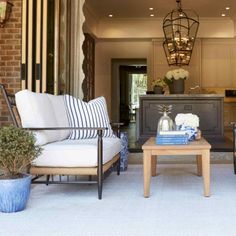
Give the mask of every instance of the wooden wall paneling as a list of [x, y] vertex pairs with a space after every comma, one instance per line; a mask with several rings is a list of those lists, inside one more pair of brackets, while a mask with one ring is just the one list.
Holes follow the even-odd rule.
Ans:
[[55, 5], [54, 24], [54, 94], [57, 95], [58, 95], [59, 85], [59, 47], [60, 29], [60, 1], [55, 1]]
[[227, 87], [232, 87], [236, 86], [233, 72], [236, 71], [234, 62], [236, 57], [236, 49], [235, 51], [236, 44], [236, 40], [226, 39], [206, 39], [202, 41], [202, 88]]
[[33, 0], [29, 0], [28, 3], [28, 30], [27, 28], [28, 35], [28, 39], [27, 44], [28, 48], [27, 61], [28, 61], [27, 66], [27, 89], [32, 90], [32, 84], [33, 76], [32, 78], [33, 70], [33, 8], [34, 2]]
[[47, 90], [47, 24], [48, 6], [48, 2], [47, 0], [43, 0], [43, 16], [42, 23], [43, 21], [42, 30], [42, 92], [46, 92]]
[[153, 43], [153, 73], [153, 78], [151, 78], [151, 80], [155, 79], [158, 77], [159, 77], [163, 78], [165, 74], [169, 69], [165, 55], [164, 50], [162, 46], [162, 40], [158, 39], [160, 40], [154, 40]]
[[26, 89], [27, 73], [27, 53], [27, 46], [26, 48], [27, 42], [27, 0], [23, 0], [22, 3], [22, 45], [21, 62], [21, 85], [22, 89]]
[[236, 81], [235, 77], [236, 73], [236, 40], [235, 43], [233, 43], [230, 47], [230, 64], [231, 72], [229, 80], [230, 80], [230, 86], [232, 89], [232, 87], [236, 88]]
[[[81, 49], [84, 38], [82, 27], [84, 20], [83, 10], [84, 0], [75, 1], [65, 0], [22, 0], [22, 41], [21, 72], [22, 88], [38, 92], [48, 92], [57, 94], [66, 88], [74, 95], [83, 98], [82, 83], [84, 78], [84, 74], [82, 70], [82, 63], [84, 56]], [[60, 27], [61, 1], [66, 7], [66, 12], [65, 16], [66, 22], [66, 28], [65, 32], [66, 44], [64, 66], [65, 67], [64, 74], [63, 89], [59, 88], [61, 77], [61, 72], [59, 75], [60, 65], [60, 49]], [[48, 65], [48, 58], [49, 56], [53, 57], [53, 62]], [[50, 56], [49, 53], [49, 45], [53, 45], [50, 48]], [[50, 8], [54, 12], [48, 12]]]
[[42, 0], [37, 0], [36, 17], [36, 61], [35, 70], [36, 88], [36, 92], [41, 92], [41, 75], [42, 77], [41, 70], [41, 51], [42, 47], [41, 42], [41, 36], [42, 36], [41, 32], [42, 26], [41, 22], [42, 18]]
[[59, 24], [60, 22], [59, 29], [60, 27], [59, 34], [59, 79], [58, 84], [59, 90], [59, 94], [62, 94], [69, 93], [70, 89], [70, 67], [69, 69], [70, 61], [70, 21], [71, 23], [70, 17], [71, 15], [69, 10], [71, 5], [70, 0], [61, 0], [60, 3], [60, 13]]
[[[59, 84], [60, 52], [60, 19], [61, 9], [60, 9], [62, 0], [22, 0], [22, 47], [21, 68], [22, 89], [27, 89], [38, 92], [48, 92], [56, 94], [59, 94], [59, 90], [60, 82]], [[64, 0], [63, 3], [66, 7], [66, 23], [65, 21], [66, 29], [65, 31], [66, 35], [65, 40], [67, 45], [66, 52], [66, 57], [63, 62], [67, 72], [70, 65], [70, 60], [67, 60], [72, 53], [69, 49], [70, 43], [66, 42], [71, 40], [70, 30], [71, 24], [70, 19], [71, 15], [67, 8], [71, 7], [70, 0]], [[69, 80], [68, 72], [64, 76], [64, 80]], [[78, 18], [77, 14], [74, 15], [75, 19]], [[73, 24], [74, 30], [77, 25]], [[53, 59], [49, 62], [49, 57]], [[63, 85], [65, 88], [65, 81]], [[72, 52], [75, 53], [76, 49]], [[76, 32], [74, 32], [76, 38]]]
[[200, 86], [201, 88], [201, 39], [197, 39], [195, 42], [192, 54], [191, 59], [189, 66], [183, 67], [185, 69], [188, 71], [189, 71], [189, 80], [188, 78], [185, 82], [185, 93], [190, 93], [194, 91], [189, 88], [195, 88], [193, 87]]

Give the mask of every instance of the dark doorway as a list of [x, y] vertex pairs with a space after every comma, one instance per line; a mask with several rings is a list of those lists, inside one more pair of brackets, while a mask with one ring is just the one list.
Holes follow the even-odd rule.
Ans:
[[139, 96], [145, 94], [147, 90], [147, 66], [125, 66], [121, 65], [119, 68], [120, 88], [120, 121], [125, 124], [122, 128], [123, 131], [127, 132], [128, 136], [129, 144], [129, 151], [137, 151], [140, 147], [137, 141], [137, 135], [138, 121], [137, 114], [139, 107]]
[[126, 125], [128, 125], [131, 123], [135, 123], [136, 121], [136, 113], [139, 106], [139, 95], [141, 95], [146, 94], [147, 88], [147, 67], [145, 66], [125, 66], [121, 65], [119, 69], [120, 81], [120, 121]]
[[147, 80], [147, 71], [148, 71], [146, 58], [118, 58], [116, 59], [112, 59], [111, 75], [112, 77], [111, 84], [112, 88], [111, 90], [112, 94], [111, 99], [111, 121], [122, 121], [126, 124], [122, 127], [120, 131], [127, 132], [128, 136], [128, 140], [129, 150], [133, 152], [142, 150], [137, 141], [138, 135], [138, 116], [137, 118], [139, 103], [139, 95], [146, 93], [146, 87], [144, 90], [142, 83], [146, 84]]

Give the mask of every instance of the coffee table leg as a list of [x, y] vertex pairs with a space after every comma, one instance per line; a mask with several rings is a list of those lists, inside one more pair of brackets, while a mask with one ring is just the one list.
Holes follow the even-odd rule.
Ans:
[[143, 167], [144, 183], [144, 197], [149, 197], [150, 193], [150, 187], [151, 171], [151, 152], [147, 150], [148, 151], [144, 150], [143, 153]]
[[196, 157], [197, 167], [197, 172], [198, 176], [202, 176], [202, 156], [201, 155], [197, 155]]
[[202, 170], [203, 174], [204, 188], [204, 195], [205, 197], [209, 197], [210, 195], [210, 151], [208, 150], [206, 150], [202, 152]]
[[152, 176], [156, 176], [157, 175], [157, 171], [156, 167], [157, 163], [157, 156], [153, 155], [154, 156], [151, 156], [152, 161], [151, 159], [151, 168]]

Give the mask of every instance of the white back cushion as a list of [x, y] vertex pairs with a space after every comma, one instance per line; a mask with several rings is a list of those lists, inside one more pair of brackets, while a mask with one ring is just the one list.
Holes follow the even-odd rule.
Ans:
[[[111, 128], [107, 110], [106, 102], [104, 97], [100, 97], [95, 99], [88, 102], [84, 102], [69, 95], [64, 95], [67, 111], [68, 113], [69, 123], [71, 127], [105, 127], [109, 128], [103, 132], [103, 137], [114, 137], [113, 132]], [[84, 139], [93, 138], [97, 137], [97, 130], [73, 130], [70, 135], [68, 139]]]
[[[47, 94], [48, 97], [51, 103], [53, 109], [53, 113], [54, 113], [59, 127], [69, 127], [69, 123], [67, 113], [65, 104], [64, 97], [63, 95], [57, 96], [49, 94]], [[63, 139], [68, 137], [70, 133], [70, 131], [68, 130], [66, 131], [62, 131], [62, 133]]]
[[[16, 93], [16, 103], [23, 127], [27, 128], [38, 127], [68, 127], [68, 121], [64, 103], [63, 96], [56, 96], [48, 94], [36, 93], [26, 90]], [[36, 142], [37, 145], [42, 145], [50, 142], [59, 141], [67, 138], [69, 134], [68, 130], [65, 131], [59, 130], [55, 131], [39, 131], [35, 132]]]

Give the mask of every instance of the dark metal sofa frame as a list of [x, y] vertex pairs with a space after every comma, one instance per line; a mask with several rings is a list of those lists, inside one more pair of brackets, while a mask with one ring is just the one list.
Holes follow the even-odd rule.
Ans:
[[[111, 160], [107, 163], [103, 165], [103, 131], [107, 129], [106, 127], [94, 127], [90, 128], [76, 127], [46, 127], [42, 128], [34, 127], [29, 128], [24, 128], [30, 131], [51, 130], [97, 130], [98, 139], [97, 150], [97, 157], [98, 163], [97, 167], [65, 167], [44, 167], [30, 166], [28, 172], [36, 177], [32, 178], [32, 183], [47, 184], [72, 184], [76, 183], [81, 184], [97, 184], [98, 190], [98, 199], [102, 199], [102, 193], [103, 183], [105, 172], [115, 165], [117, 169], [117, 175], [120, 175], [120, 154], [118, 154]], [[0, 90], [1, 90], [13, 123], [17, 127], [21, 127], [18, 122], [16, 116], [15, 112], [19, 115], [16, 107], [15, 96], [7, 93], [4, 85], [0, 84]], [[112, 127], [116, 129], [117, 136], [120, 137], [120, 127], [123, 123], [113, 123]], [[89, 181], [77, 181], [77, 175], [89, 175]], [[54, 175], [59, 175], [59, 181], [54, 181]], [[76, 176], [74, 181], [69, 180], [71, 175]], [[39, 180], [42, 176], [46, 176], [46, 180]], [[92, 182], [92, 176], [97, 176], [96, 180]], [[62, 180], [64, 175], [67, 176], [66, 181]], [[49, 180], [51, 176], [51, 181]]]

